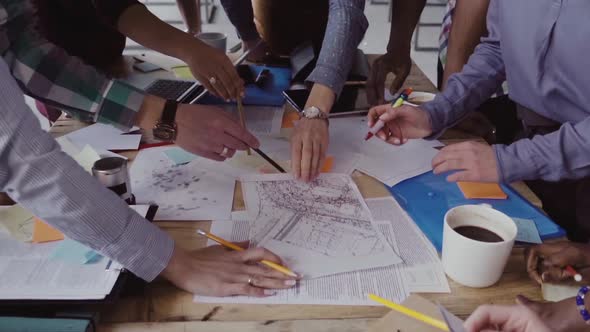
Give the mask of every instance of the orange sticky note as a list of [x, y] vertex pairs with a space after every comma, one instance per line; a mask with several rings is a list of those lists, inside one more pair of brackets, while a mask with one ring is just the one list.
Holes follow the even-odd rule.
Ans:
[[283, 116], [281, 129], [282, 128], [293, 128], [295, 124], [295, 122], [299, 120], [299, 114], [295, 112], [285, 112]]
[[34, 224], [32, 242], [35, 243], [41, 243], [62, 240], [64, 239], [64, 235], [58, 230], [50, 226], [44, 222], [37, 218], [35, 218], [35, 222]]
[[468, 199], [507, 199], [507, 195], [497, 183], [491, 183], [469, 182], [458, 182], [458, 185], [464, 196]]
[[334, 162], [334, 157], [332, 156], [327, 156], [324, 161], [324, 163], [322, 167], [320, 172], [324, 173], [328, 173], [332, 170]]

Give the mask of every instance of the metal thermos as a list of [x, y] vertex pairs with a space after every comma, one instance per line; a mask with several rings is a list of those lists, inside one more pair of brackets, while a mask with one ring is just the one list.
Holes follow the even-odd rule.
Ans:
[[107, 158], [103, 158], [95, 162], [92, 171], [93, 175], [104, 185], [115, 193], [129, 204], [134, 206], [135, 202], [135, 198], [132, 193], [129, 179], [129, 175], [127, 167], [127, 160], [116, 157], [109, 157]]

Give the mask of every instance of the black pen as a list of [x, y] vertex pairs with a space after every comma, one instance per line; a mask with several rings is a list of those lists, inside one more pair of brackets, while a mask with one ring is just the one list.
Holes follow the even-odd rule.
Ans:
[[286, 173], [286, 171], [277, 163], [267, 155], [259, 149], [257, 148], [252, 148], [252, 150], [253, 150], [257, 153], [264, 159], [268, 162], [280, 172], [282, 173]]

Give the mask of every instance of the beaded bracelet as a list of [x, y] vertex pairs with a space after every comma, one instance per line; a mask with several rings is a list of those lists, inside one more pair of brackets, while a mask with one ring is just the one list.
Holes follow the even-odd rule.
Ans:
[[590, 325], [590, 314], [585, 305], [585, 300], [584, 300], [587, 293], [588, 293], [590, 289], [588, 286], [584, 286], [582, 287], [581, 287], [576, 297], [576, 301], [577, 307], [585, 323]]

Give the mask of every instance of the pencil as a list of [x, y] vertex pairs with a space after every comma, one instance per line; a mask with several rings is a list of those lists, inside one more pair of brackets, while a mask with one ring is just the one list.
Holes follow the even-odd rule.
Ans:
[[442, 321], [426, 315], [401, 305], [382, 298], [378, 296], [373, 294], [369, 294], [368, 297], [372, 300], [377, 302], [391, 309], [415, 319], [439, 329], [449, 332], [449, 329], [446, 323]]
[[[245, 250], [245, 249], [235, 244], [230, 242], [210, 233], [204, 231], [198, 228], [197, 234], [204, 236], [211, 240], [212, 240], [226, 247], [236, 251], [241, 251]], [[259, 262], [275, 270], [283, 273], [289, 276], [298, 277], [296, 273], [285, 267], [279, 264], [267, 260], [263, 260]]]
[[[237, 99], [237, 105], [239, 117], [241, 125], [244, 129], [246, 129], [245, 116], [243, 108], [242, 100], [241, 96], [238, 96]], [[249, 147], [247, 150], [247, 155], [251, 155], [251, 151]]]
[[256, 152], [264, 159], [268, 162], [280, 172], [282, 173], [286, 173], [286, 171], [277, 163], [267, 155], [259, 149], [255, 148], [252, 149]]

